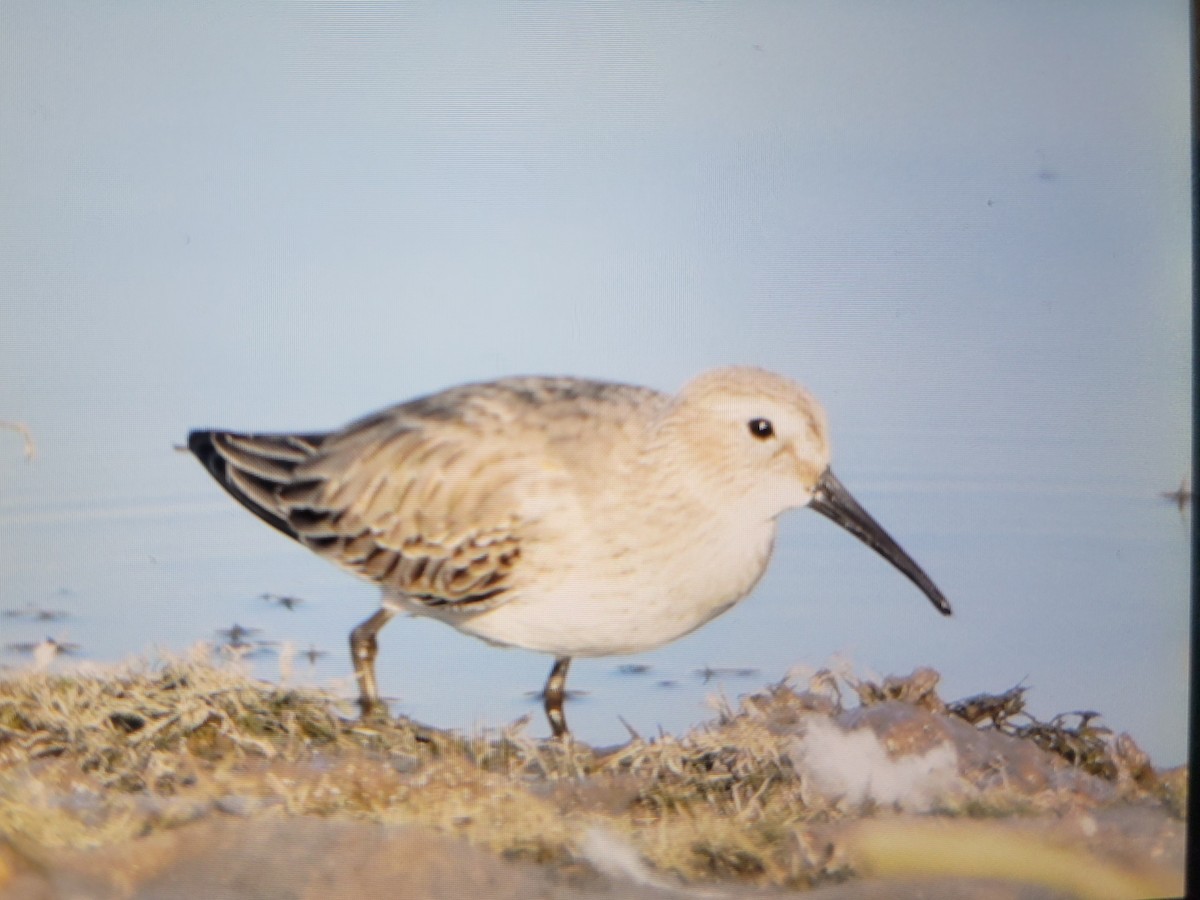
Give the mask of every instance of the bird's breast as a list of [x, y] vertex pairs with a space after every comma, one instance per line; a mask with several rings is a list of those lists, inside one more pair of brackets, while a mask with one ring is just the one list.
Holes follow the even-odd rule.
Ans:
[[494, 643], [568, 656], [599, 656], [640, 652], [660, 647], [700, 627], [744, 598], [760, 578], [769, 560], [775, 531], [774, 522], [721, 529], [674, 528], [648, 534], [641, 545], [581, 548], [550, 561], [530, 560], [540, 569], [522, 582], [512, 600], [490, 611], [456, 623], [460, 629]]
[[773, 520], [763, 523], [744, 522], [707, 532], [702, 531], [681, 542], [670, 555], [666, 564], [670, 576], [666, 596], [682, 618], [690, 621], [692, 630], [730, 608], [749, 593], [764, 573], [770, 558], [776, 529]]

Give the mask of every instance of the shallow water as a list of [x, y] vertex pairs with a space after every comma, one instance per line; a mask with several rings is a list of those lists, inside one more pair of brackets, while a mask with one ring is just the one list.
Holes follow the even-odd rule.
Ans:
[[[721, 702], [781, 678], [794, 666], [816, 668], [840, 657], [861, 672], [904, 673], [924, 664], [941, 671], [946, 699], [1026, 683], [1031, 712], [1043, 718], [1066, 710], [1097, 709], [1111, 728], [1130, 731], [1160, 765], [1176, 764], [1185, 757], [1188, 524], [1147, 479], [1108, 491], [1092, 484], [1033, 485], [890, 479], [873, 483], [842, 470], [842, 479], [935, 579], [955, 605], [955, 616], [944, 620], [915, 588], [872, 552], [822, 518], [802, 509], [784, 516], [771, 568], [749, 600], [681, 642], [637, 657], [576, 661], [568, 686], [581, 694], [568, 707], [568, 719], [581, 738], [598, 745], [623, 740], [623, 719], [643, 735], [682, 729], [711, 715]], [[43, 432], [40, 458], [29, 464], [12, 457], [0, 463], [0, 609], [34, 607], [67, 612], [61, 621], [0, 618], [4, 644], [51, 636], [83, 645], [80, 653], [55, 662], [112, 661], [158, 649], [181, 652], [235, 623], [262, 631], [253, 637], [291, 644], [290, 679], [354, 695], [346, 640], [350, 629], [375, 609], [375, 591], [273, 532], [228, 500], [193, 459], [163, 446], [96, 447], [63, 440], [64, 430]], [[534, 692], [540, 689], [551, 661], [535, 654], [492, 648], [431, 620], [397, 619], [381, 633], [379, 680], [395, 711], [444, 727], [500, 726], [527, 712], [535, 734], [546, 730]], [[282, 646], [246, 661], [263, 677], [280, 678]], [[85, 492], [69, 474], [98, 460], [102, 462]], [[265, 601], [265, 593], [303, 598], [293, 611]], [[28, 658], [7, 650], [2, 661], [11, 667], [31, 664]], [[314, 663], [299, 655], [312, 646], [329, 652]], [[621, 671], [630, 662], [649, 667], [644, 671]]]
[[[63, 622], [0, 617], [0, 645], [52, 636], [81, 644], [83, 660], [112, 661], [160, 647], [179, 651], [236, 623], [331, 654], [292, 672], [351, 692], [346, 634], [376, 607], [372, 590], [290, 544], [227, 499], [193, 460], [170, 451], [194, 426], [272, 431], [333, 428], [376, 408], [450, 385], [520, 373], [571, 374], [675, 389], [700, 370], [727, 363], [757, 364], [804, 382], [828, 409], [837, 475], [931, 575], [956, 608], [946, 620], [899, 574], [821, 517], [802, 511], [784, 517], [773, 566], [748, 602], [679, 643], [636, 659], [576, 663], [568, 718], [589, 742], [621, 740], [625, 727], [676, 730], [711, 713], [707, 698], [733, 695], [840, 653], [860, 669], [895, 674], [935, 666], [947, 697], [1028, 684], [1035, 714], [1096, 708], [1166, 765], [1185, 758], [1190, 525], [1158, 492], [1174, 490], [1192, 458], [1192, 263], [1190, 51], [1187, 4], [1004, 4], [889, 8], [870, 29], [848, 4], [500, 5], [480, 17], [443, 4], [159, 6], [151, 16], [135, 8], [22, 6], [6, 18], [2, 38], [12, 74], [0, 98], [0, 419], [27, 422], [39, 445], [36, 463], [23, 462], [19, 436], [0, 429], [0, 608], [64, 608]], [[380, 684], [401, 711], [439, 725], [499, 724], [540, 709], [524, 694], [541, 689], [549, 660], [485, 646], [434, 622], [396, 621], [381, 634]], [[268, 591], [310, 601], [291, 612], [256, 599]], [[698, 677], [703, 668], [758, 668], [760, 676]], [[622, 661], [652, 665], [642, 676], [616, 674]], [[278, 676], [278, 658], [264, 657], [256, 670]]]

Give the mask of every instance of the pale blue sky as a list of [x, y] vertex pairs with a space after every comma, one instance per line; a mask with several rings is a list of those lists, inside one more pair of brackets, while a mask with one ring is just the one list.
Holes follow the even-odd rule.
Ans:
[[[19, 605], [70, 581], [81, 623], [110, 657], [202, 636], [238, 608], [209, 596], [276, 589], [269, 578], [321, 579], [320, 630], [335, 651], [371, 602], [337, 603], [354, 584], [322, 573], [214, 491], [201, 470], [166, 450], [197, 425], [268, 429], [333, 427], [375, 407], [454, 383], [520, 372], [565, 372], [674, 388], [697, 370], [731, 361], [766, 365], [806, 382], [830, 409], [838, 473], [940, 582], [960, 615], [942, 624], [886, 570], [846, 547], [845, 565], [874, 579], [859, 585], [843, 566], [816, 578], [841, 538], [804, 512], [787, 524], [763, 595], [805, 594], [788, 611], [805, 642], [764, 647], [761, 660], [776, 667], [854, 645], [864, 666], [937, 665], [964, 690], [1004, 689], [1026, 673], [1050, 705], [1097, 707], [1162, 753], [1182, 759], [1187, 530], [1154, 495], [1175, 485], [1190, 463], [1191, 269], [1187, 3], [1072, 3], [227, 3], [0, 3], [0, 418], [27, 420], [39, 436], [43, 457], [31, 467], [0, 447], [0, 606]], [[760, 595], [679, 647], [689, 660], [728, 645], [763, 646], [784, 614]], [[543, 660], [465, 647], [447, 629], [446, 654], [468, 654], [484, 680], [515, 665], [536, 688]], [[1118, 669], [1176, 683], [1153, 710], [1119, 684]], [[423, 643], [398, 622], [383, 637], [398, 657]], [[423, 695], [400, 659], [388, 677], [406, 702]], [[141, 572], [147, 531], [162, 542], [154, 572]], [[250, 554], [229, 571], [205, 572], [223, 552]], [[432, 659], [422, 672], [454, 671], [456, 662]], [[1042, 529], [1056, 540], [1017, 544]], [[821, 597], [847, 594], [822, 613]]]

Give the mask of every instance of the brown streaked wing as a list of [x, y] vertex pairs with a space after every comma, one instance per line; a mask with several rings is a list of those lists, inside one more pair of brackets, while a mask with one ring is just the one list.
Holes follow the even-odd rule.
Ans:
[[243, 505], [273, 527], [293, 538], [297, 538], [279, 501], [280, 490], [293, 484], [296, 464], [314, 454], [326, 436], [318, 434], [294, 435], [252, 435], [210, 430], [196, 430], [189, 434], [188, 447], [220, 485]]
[[[540, 491], [565, 490], [554, 483], [553, 454], [539, 454], [538, 440], [548, 440], [546, 424], [552, 422], [560, 444], [591, 430], [585, 408], [592, 403], [627, 409], [638, 404], [663, 404], [668, 398], [646, 388], [562, 378], [524, 377], [454, 388], [374, 413], [335, 433], [320, 435], [246, 435], [206, 431], [189, 435], [189, 446], [214, 476], [240, 502], [270, 524], [344, 568], [439, 608], [481, 611], [509, 600], [529, 523], [521, 521], [521, 483], [536, 471]], [[530, 466], [530, 453], [538, 453], [538, 466]]]
[[302, 543], [346, 569], [433, 607], [467, 613], [491, 609], [510, 599], [513, 573], [520, 558], [520, 524], [511, 490], [514, 479], [506, 474], [515, 458], [459, 422], [412, 420], [397, 409], [391, 418], [377, 416], [329, 437], [315, 455], [294, 467], [292, 484], [277, 492], [286, 520]]

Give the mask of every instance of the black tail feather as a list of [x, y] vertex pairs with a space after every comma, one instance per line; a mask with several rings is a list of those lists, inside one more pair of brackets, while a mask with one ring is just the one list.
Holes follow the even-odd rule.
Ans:
[[[274, 508], [263, 501], [289, 484], [290, 480], [287, 476], [296, 464], [295, 460], [280, 461], [278, 457], [266, 457], [263, 461], [264, 465], [242, 467], [231, 461], [230, 457], [236, 455], [237, 446], [244, 441], [278, 441], [283, 447], [294, 448], [293, 440], [285, 437], [246, 435], [210, 430], [193, 430], [188, 437], [188, 448], [205, 467], [211, 476], [236, 500], [268, 524], [295, 540], [299, 540], [298, 533], [281, 513], [282, 509], [276, 504]], [[277, 480], [260, 474], [266, 471], [278, 472], [281, 477]], [[314, 443], [314, 438], [306, 436], [300, 440], [306, 443]], [[236, 453], [225, 453], [222, 449], [223, 443], [226, 449]]]

